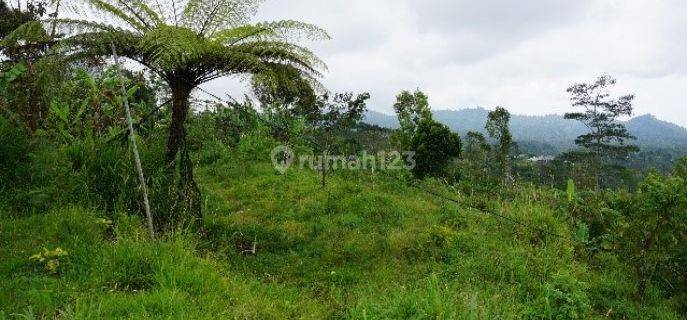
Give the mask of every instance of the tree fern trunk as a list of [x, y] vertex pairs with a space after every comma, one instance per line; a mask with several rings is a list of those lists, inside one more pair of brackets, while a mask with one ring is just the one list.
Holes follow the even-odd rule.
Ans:
[[167, 150], [166, 159], [172, 176], [176, 176], [177, 181], [176, 200], [173, 208], [166, 225], [167, 229], [177, 227], [182, 224], [192, 223], [198, 220], [201, 214], [201, 196], [200, 191], [194, 179], [193, 172], [193, 166], [188, 150], [186, 129], [185, 125], [190, 109], [189, 101], [191, 92], [193, 88], [188, 82], [181, 79], [176, 82], [171, 80], [170, 87], [172, 91], [172, 111], [170, 129], [167, 145]]
[[167, 146], [167, 162], [170, 164], [174, 163], [177, 156], [181, 148], [186, 142], [186, 133], [185, 124], [189, 110], [189, 100], [192, 87], [181, 80], [176, 83], [171, 81], [170, 85], [172, 92], [172, 118]]

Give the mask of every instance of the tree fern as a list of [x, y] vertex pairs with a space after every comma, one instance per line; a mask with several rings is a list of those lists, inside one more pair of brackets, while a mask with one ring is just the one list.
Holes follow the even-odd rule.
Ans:
[[[118, 54], [140, 63], [166, 81], [172, 92], [172, 119], [167, 150], [168, 162], [173, 165], [181, 154], [181, 168], [187, 168], [186, 131], [184, 125], [189, 108], [190, 93], [200, 84], [223, 76], [240, 74], [263, 75], [289, 68], [313, 86], [321, 87], [317, 79], [326, 66], [312, 51], [298, 44], [302, 40], [326, 40], [330, 37], [323, 29], [311, 24], [290, 20], [256, 23], [250, 23], [262, 1], [254, 0], [73, 0], [65, 4], [67, 17], [86, 17], [82, 19], [52, 19], [45, 22], [56, 25], [63, 36], [56, 48], [69, 59], [81, 59], [111, 55], [110, 45], [114, 44]], [[181, 172], [182, 181], [192, 181], [191, 172]]]

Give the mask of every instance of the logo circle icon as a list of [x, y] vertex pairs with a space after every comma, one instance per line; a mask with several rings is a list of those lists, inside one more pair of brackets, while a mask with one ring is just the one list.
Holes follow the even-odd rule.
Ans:
[[287, 146], [281, 145], [272, 150], [271, 154], [271, 158], [273, 165], [276, 170], [282, 174], [285, 174], [286, 172], [293, 163], [295, 159], [295, 154], [292, 149]]

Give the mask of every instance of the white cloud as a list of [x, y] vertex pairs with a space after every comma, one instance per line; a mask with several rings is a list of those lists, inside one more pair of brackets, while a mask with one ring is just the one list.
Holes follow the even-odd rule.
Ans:
[[[687, 125], [687, 116], [681, 94], [687, 84], [687, 3], [681, 0], [588, 0], [580, 1], [558, 0], [471, 0], [377, 0], [373, 1], [353, 0], [273, 0], [265, 3], [259, 15], [258, 20], [295, 19], [316, 23], [326, 29], [334, 36], [332, 41], [311, 44], [330, 67], [323, 81], [332, 91], [368, 91], [372, 94], [371, 109], [390, 112], [395, 94], [402, 89], [420, 88], [427, 92], [435, 109], [503, 105], [515, 113], [531, 114], [560, 113], [570, 110], [565, 88], [574, 82], [591, 80], [604, 71], [618, 77], [619, 93], [632, 92], [637, 94], [636, 113], [652, 113], [663, 119]], [[214, 92], [246, 90], [233, 81], [223, 80], [208, 85]]]

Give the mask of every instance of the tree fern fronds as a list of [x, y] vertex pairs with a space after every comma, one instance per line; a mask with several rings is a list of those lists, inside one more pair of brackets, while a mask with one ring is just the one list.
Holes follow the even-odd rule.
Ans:
[[147, 4], [142, 0], [132, 0], [134, 6], [140, 9], [143, 14], [149, 19], [152, 25], [160, 25], [165, 24], [165, 22], [161, 16], [156, 12]]
[[211, 39], [230, 45], [250, 41], [264, 41], [271, 40], [296, 41], [304, 39], [316, 41], [317, 40], [326, 40], [330, 39], [329, 34], [324, 30], [312, 24], [289, 20], [270, 22], [264, 22], [252, 25], [243, 25], [239, 27], [224, 30], [214, 34]]
[[260, 41], [258, 42], [251, 42], [233, 46], [231, 46], [240, 50], [253, 54], [257, 56], [268, 57], [280, 57], [287, 61], [293, 59], [303, 64], [306, 68], [316, 74], [319, 74], [318, 69], [326, 70], [326, 64], [321, 60], [311, 51], [303, 47], [290, 43], [275, 41]]
[[219, 30], [240, 26], [249, 23], [250, 19], [257, 13], [257, 9], [263, 0], [189, 0], [185, 8], [180, 21], [182, 26], [192, 29], [201, 35], [211, 37]]
[[125, 7], [144, 24], [150, 28], [159, 25], [164, 24], [164, 21], [161, 20], [159, 15], [152, 9], [142, 0], [119, 0], [120, 3]]
[[45, 43], [51, 40], [49, 36], [44, 28], [42, 23], [38, 21], [31, 21], [23, 24], [11, 32], [4, 38], [0, 40], [0, 46], [4, 47], [8, 47], [26, 44], [27, 43]]
[[246, 25], [228, 29], [216, 33], [209, 39], [229, 46], [246, 41], [265, 40], [275, 39], [277, 35], [272, 29], [255, 25]]
[[152, 28], [152, 23], [145, 18], [144, 14], [145, 10], [133, 6], [137, 3], [137, 1], [127, 0], [117, 0], [117, 2], [120, 6], [134, 17], [143, 25], [148, 29]]
[[96, 9], [98, 9], [102, 12], [110, 15], [117, 18], [122, 21], [127, 23], [131, 27], [138, 31], [142, 32], [148, 28], [135, 18], [130, 16], [125, 12], [121, 9], [116, 6], [109, 3], [104, 0], [84, 0], [89, 4]]
[[121, 30], [110, 25], [103, 23], [91, 21], [84, 20], [68, 19], [52, 19], [48, 20], [43, 20], [43, 24], [55, 24], [59, 29], [62, 34], [67, 36], [84, 32], [103, 31], [112, 31]]
[[323, 29], [313, 24], [292, 20], [281, 20], [283, 21], [263, 22], [256, 24], [256, 26], [266, 28], [271, 30], [282, 39], [292, 41], [304, 39], [316, 41], [323, 40], [327, 40], [331, 39], [330, 35]]
[[263, 60], [257, 57], [241, 52], [233, 50], [226, 50], [223, 52], [216, 52], [205, 57], [202, 62], [199, 63], [200, 72], [204, 74], [198, 78], [198, 82], [205, 82], [232, 74], [256, 73], [265, 70], [267, 67]]
[[[118, 55], [140, 63], [159, 76], [168, 84], [172, 98], [170, 132], [167, 142], [166, 158], [170, 168], [179, 168], [179, 190], [185, 194], [190, 190], [198, 190], [192, 178], [193, 173], [183, 157], [188, 157], [186, 138], [185, 120], [191, 106], [189, 102], [194, 89], [204, 82], [221, 77], [257, 74], [275, 74], [288, 70], [288, 78], [299, 78], [300, 85], [312, 84], [313, 88], [322, 89], [316, 78], [321, 76], [320, 70], [326, 69], [326, 65], [310, 50], [296, 44], [296, 40], [305, 39], [316, 40], [329, 39], [329, 34], [314, 25], [290, 20], [249, 24], [263, 0], [63, 0], [81, 2], [74, 10], [90, 8], [107, 17], [106, 24], [95, 22], [91, 14], [80, 20], [56, 19], [55, 23], [68, 31], [55, 48], [63, 53], [66, 59], [100, 58], [110, 56], [113, 46]], [[180, 212], [197, 211], [198, 194], [194, 192], [179, 198]]]

